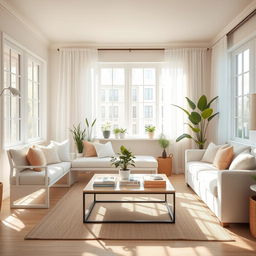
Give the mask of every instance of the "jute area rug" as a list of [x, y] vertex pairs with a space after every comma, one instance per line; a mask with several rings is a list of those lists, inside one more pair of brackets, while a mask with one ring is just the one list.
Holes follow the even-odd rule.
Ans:
[[[190, 189], [185, 186], [183, 179], [176, 181], [171, 179], [176, 191], [176, 224], [84, 224], [82, 220], [82, 190], [89, 179], [87, 178], [73, 185], [69, 191], [43, 219], [40, 223], [33, 228], [33, 230], [26, 235], [25, 239], [60, 240], [94, 240], [98, 239], [105, 240], [185, 240], [212, 241], [234, 241], [230, 234], [224, 228], [220, 226], [219, 221], [207, 207]], [[119, 203], [97, 204], [92, 213], [90, 219], [102, 219], [107, 220], [116, 219], [168, 219], [166, 208], [160, 204], [146, 204], [138, 203], [134, 204], [126, 203], [119, 204]], [[102, 198], [98, 199], [117, 199], [109, 195]], [[136, 198], [141, 200], [147, 198], [137, 194]], [[132, 199], [128, 196], [125, 196], [126, 199]]]

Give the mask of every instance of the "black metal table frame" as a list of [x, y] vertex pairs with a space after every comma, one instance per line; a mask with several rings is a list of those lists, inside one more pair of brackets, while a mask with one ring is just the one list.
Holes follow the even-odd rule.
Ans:
[[[131, 193], [106, 192], [102, 193], [93, 192], [83, 192], [83, 222], [86, 223], [93, 223], [97, 224], [104, 223], [175, 223], [175, 192], [152, 193], [144, 193], [142, 194], [145, 195], [164, 195], [164, 200], [136, 200], [132, 201], [128, 200], [97, 200], [97, 194], [100, 195], [110, 194], [119, 195], [130, 195], [134, 194], [138, 195], [143, 193]], [[165, 204], [166, 207], [170, 218], [169, 220], [102, 220], [98, 221], [94, 220], [89, 220], [89, 218], [91, 214], [96, 203], [158, 203]], [[86, 195], [93, 195], [93, 201], [90, 205], [88, 209], [88, 213], [86, 215], [85, 213], [86, 209], [85, 208], [85, 199]], [[168, 195], [172, 195], [173, 200], [173, 204], [172, 209], [168, 203]]]

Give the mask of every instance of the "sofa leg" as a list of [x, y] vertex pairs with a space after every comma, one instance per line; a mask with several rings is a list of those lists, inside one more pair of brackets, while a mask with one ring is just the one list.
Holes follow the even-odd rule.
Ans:
[[224, 222], [220, 222], [221, 226], [224, 227], [229, 227], [229, 223]]

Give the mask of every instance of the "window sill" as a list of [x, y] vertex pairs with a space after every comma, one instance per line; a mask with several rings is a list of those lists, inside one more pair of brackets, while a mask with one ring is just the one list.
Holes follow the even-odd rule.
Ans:
[[4, 150], [14, 149], [18, 149], [24, 147], [29, 147], [36, 144], [42, 144], [46, 142], [46, 140], [42, 139], [38, 139], [40, 140], [30, 141], [26, 143], [22, 143], [13, 145], [4, 146]]
[[147, 138], [139, 138], [133, 137], [135, 138], [129, 137], [127, 138], [120, 139], [112, 138], [107, 138], [109, 139], [101, 138], [95, 138], [95, 140], [106, 141], [156, 141], [160, 140], [156, 138], [151, 139]]

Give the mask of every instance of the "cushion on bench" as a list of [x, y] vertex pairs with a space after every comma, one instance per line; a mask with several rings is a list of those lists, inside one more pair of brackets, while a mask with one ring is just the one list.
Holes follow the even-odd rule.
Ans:
[[[78, 158], [72, 161], [72, 168], [116, 168], [113, 166], [111, 166], [111, 161], [110, 163], [111, 158], [109, 157], [104, 158], [94, 157], [80, 157], [82, 158]], [[157, 161], [154, 157], [150, 156], [145, 156], [139, 155], [134, 159], [136, 168], [157, 168], [158, 164], [157, 165]]]
[[[19, 179], [20, 185], [44, 185], [45, 183], [45, 170], [40, 172], [38, 172], [28, 169], [25, 170], [20, 172], [20, 176]], [[71, 164], [70, 162], [60, 162], [62, 163], [48, 165], [48, 182], [49, 184], [56, 180], [61, 176], [62, 176], [70, 170]], [[14, 176], [12, 177], [11, 178], [11, 184], [14, 185], [16, 184], [16, 177]]]

